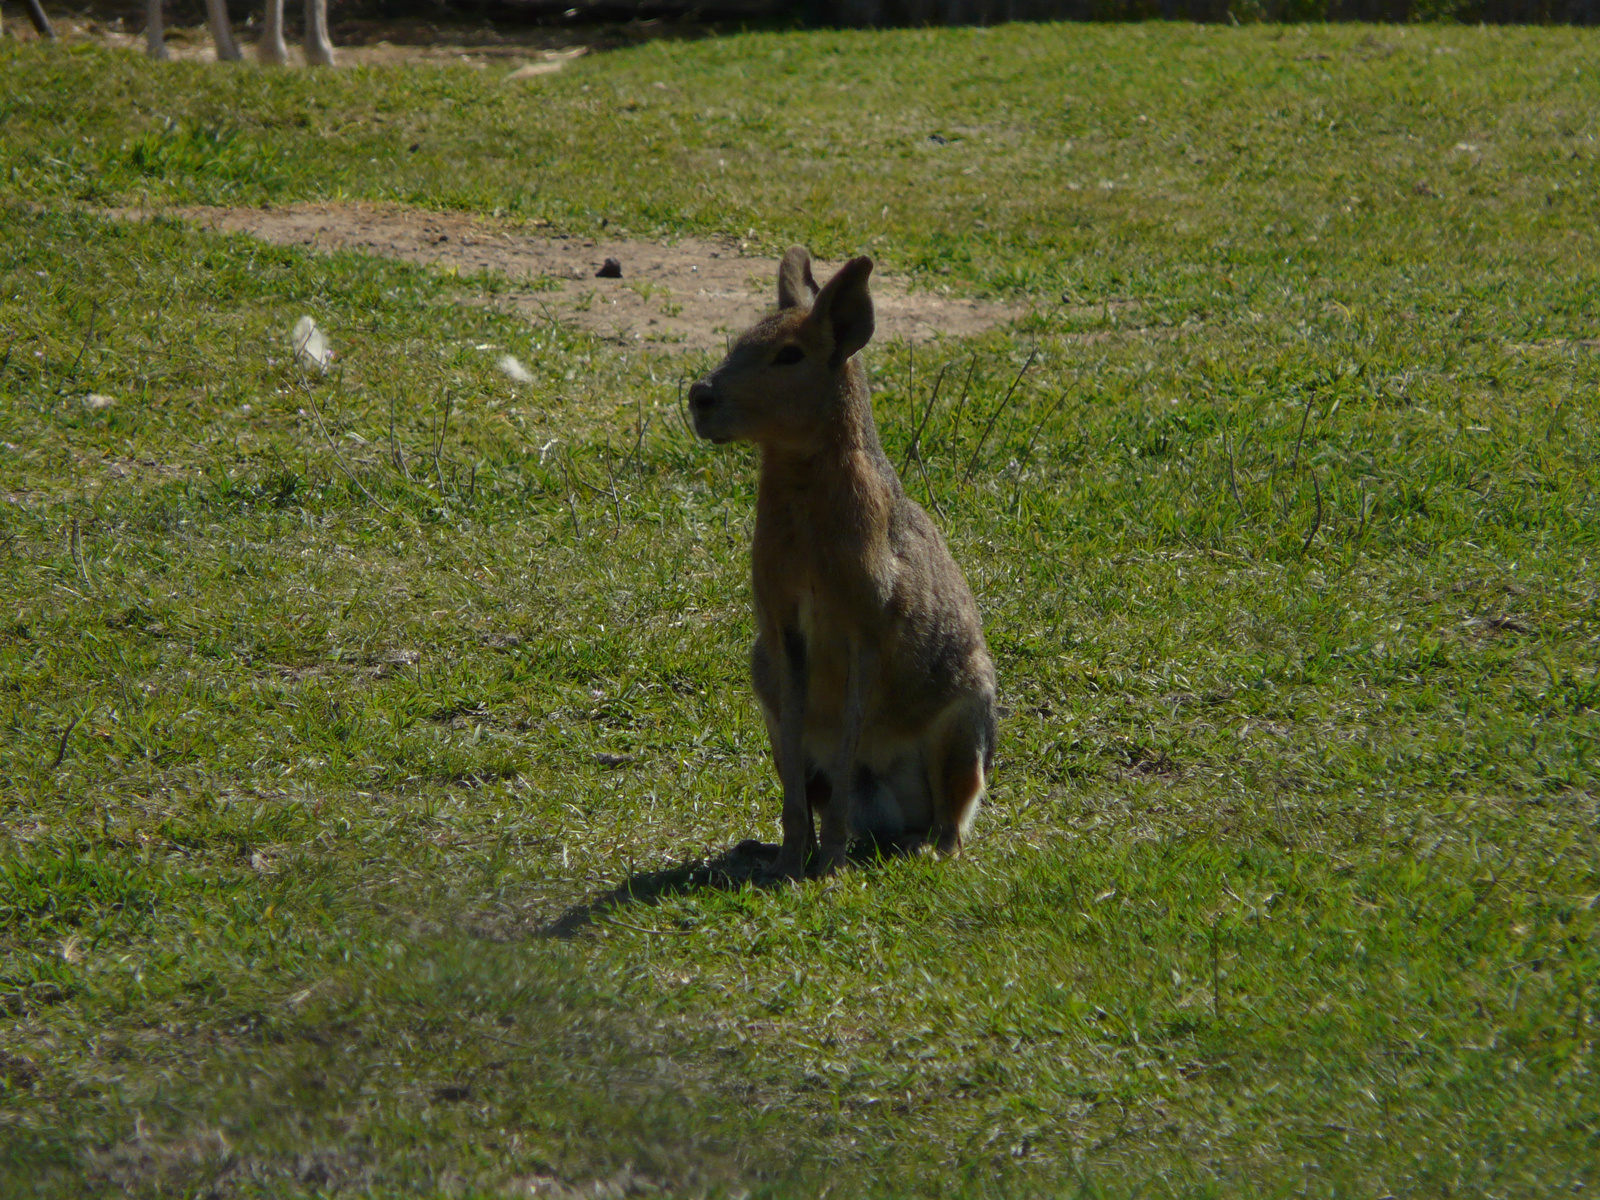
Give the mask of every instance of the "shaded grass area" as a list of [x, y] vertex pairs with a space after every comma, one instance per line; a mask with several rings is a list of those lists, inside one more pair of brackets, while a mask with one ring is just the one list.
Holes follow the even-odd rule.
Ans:
[[[902, 859], [789, 890], [737, 889], [700, 864], [775, 829], [776, 790], [744, 671], [752, 458], [689, 438], [674, 386], [701, 365], [502, 313], [495, 281], [67, 212], [61, 201], [362, 195], [490, 209], [519, 194], [477, 140], [512, 95], [469, 71], [292, 77], [9, 50], [0, 285], [4, 601], [0, 686], [0, 1179], [7, 1194], [491, 1194], [596, 1184], [681, 1194], [1254, 1195], [1572, 1194], [1595, 1186], [1597, 588], [1594, 194], [1549, 189], [1591, 151], [1593, 84], [1570, 70], [1584, 34], [1413, 30], [1402, 49], [1366, 55], [1363, 30], [1246, 33], [1082, 29], [735, 38], [588, 60], [505, 120], [593, 135], [537, 176], [541, 195], [604, 194], [613, 221], [870, 250], [940, 286], [1012, 289], [1038, 303], [1029, 321], [959, 346], [869, 348], [878, 415], [892, 458], [906, 462], [937, 371], [947, 370], [907, 485], [937, 511], [982, 603], [1007, 706], [993, 800], [962, 863]], [[769, 105], [729, 173], [663, 172], [658, 200], [605, 181], [667, 114], [596, 100], [666, 69], [700, 104]], [[1080, 193], [1073, 150], [1041, 158], [1045, 130], [1175, 94], [1187, 55], [1236, 86], [1183, 113], [1194, 164], [1137, 133], [1097, 143]], [[232, 192], [199, 159], [126, 174], [154, 124], [121, 97], [160, 94], [180, 126], [253, 112]], [[437, 121], [438, 150], [362, 166], [375, 143], [306, 136], [321, 114], [375, 111]], [[939, 104], [955, 135], [902, 155], [844, 135], [848, 107], [913, 127]], [[1364, 94], [1364, 139], [1314, 141], [1304, 90], [1337, 68], [1346, 116]], [[816, 169], [848, 224], [797, 200], [795, 146], [823, 130], [837, 151]], [[339, 352], [333, 373], [308, 379], [290, 363], [288, 327], [311, 313]], [[807, 87], [770, 66], [777, 50], [878, 93]], [[679, 168], [729, 117], [659, 133]], [[976, 188], [965, 165], [1004, 181], [983, 211], [944, 207]], [[1428, 196], [1397, 157], [1432, 137]], [[1063, 63], [1110, 81], [1063, 104]], [[577, 205], [517, 210], [583, 229]], [[482, 163], [470, 196], [439, 163]], [[509, 351], [535, 376], [513, 385], [494, 366]], [[1453, 45], [1457, 109], [1437, 104]], [[948, 82], [911, 88], [919, 54]], [[1180, 179], [1189, 201], [1132, 182]], [[852, 162], [891, 166], [852, 184]]]

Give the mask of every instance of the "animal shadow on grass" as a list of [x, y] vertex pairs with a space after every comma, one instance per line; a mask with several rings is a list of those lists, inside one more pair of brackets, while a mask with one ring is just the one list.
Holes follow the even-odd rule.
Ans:
[[[775, 874], [774, 866], [781, 847], [751, 839], [743, 841], [710, 859], [697, 859], [660, 870], [635, 873], [622, 883], [582, 903], [573, 906], [537, 931], [537, 936], [568, 940], [613, 912], [633, 906], [654, 906], [668, 898], [706, 891], [737, 891], [746, 886], [772, 888], [788, 882]], [[917, 847], [865, 840], [859, 840], [850, 851], [850, 863], [857, 868], [915, 852]]]

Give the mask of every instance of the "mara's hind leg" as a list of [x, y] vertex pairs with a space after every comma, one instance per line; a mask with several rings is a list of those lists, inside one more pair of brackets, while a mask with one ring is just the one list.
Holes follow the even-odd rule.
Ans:
[[993, 701], [983, 697], [946, 715], [936, 737], [928, 747], [929, 781], [933, 812], [930, 838], [939, 854], [959, 855], [985, 789], [994, 736]]
[[935, 796], [936, 822], [932, 831], [934, 846], [941, 855], [954, 855], [960, 853], [986, 785], [986, 781], [981, 754], [973, 751], [949, 762]]

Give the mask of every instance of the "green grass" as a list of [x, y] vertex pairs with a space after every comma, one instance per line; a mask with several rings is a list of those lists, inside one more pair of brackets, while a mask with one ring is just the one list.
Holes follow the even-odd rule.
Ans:
[[[1600, 1186], [1597, 566], [1600, 330], [1594, 33], [1564, 30], [1015, 27], [981, 31], [739, 36], [598, 55], [526, 87], [465, 69], [287, 73], [151, 63], [92, 51], [0, 48], [0, 492], [0, 1192], [8, 1195], [528, 1194], [530, 1181], [693, 1195], [1514, 1196], [1586, 1194]], [[777, 788], [745, 674], [752, 458], [687, 436], [675, 388], [701, 361], [625, 348], [500, 311], [497, 282], [95, 216], [95, 205], [346, 198], [539, 216], [570, 232], [715, 233], [875, 254], [925, 287], [1011, 294], [1037, 308], [1013, 329], [933, 349], [869, 348], [880, 426], [898, 462], [939, 365], [955, 362], [924, 442], [942, 524], [981, 601], [1007, 707], [993, 795], [965, 860], [889, 862], [791, 889], [718, 891], [685, 866], [777, 829]], [[288, 365], [288, 328], [312, 313], [340, 353], [332, 375], [304, 381]], [[503, 349], [529, 363], [536, 382], [512, 386], [493, 367]], [[1015, 404], [979, 439], [1017, 370], [1038, 350]], [[580, 910], [637, 875], [644, 900]]]

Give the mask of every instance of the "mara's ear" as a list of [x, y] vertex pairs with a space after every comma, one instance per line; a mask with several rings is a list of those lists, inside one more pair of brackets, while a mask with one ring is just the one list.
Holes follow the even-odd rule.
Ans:
[[874, 307], [868, 290], [868, 278], [874, 265], [871, 259], [863, 256], [849, 260], [821, 290], [816, 299], [807, 320], [825, 331], [832, 345], [830, 359], [836, 367], [869, 343], [875, 329]]
[[804, 246], [794, 245], [787, 251], [780, 265], [778, 275], [778, 306], [780, 310], [798, 307], [809, 308], [817, 295], [819, 290], [812, 273], [810, 253]]

